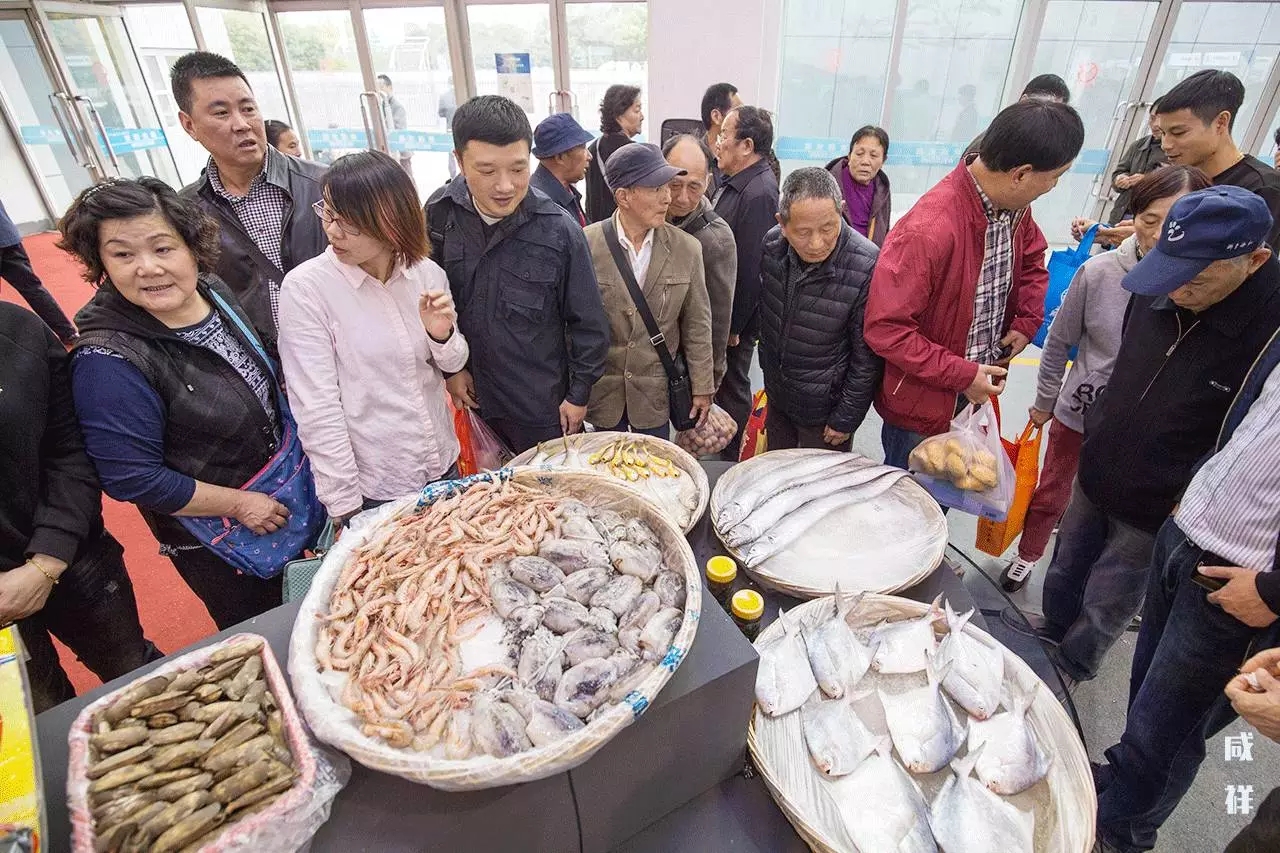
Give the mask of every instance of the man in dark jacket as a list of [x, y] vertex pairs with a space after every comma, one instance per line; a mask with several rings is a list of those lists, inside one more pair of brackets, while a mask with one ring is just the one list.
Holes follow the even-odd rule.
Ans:
[[171, 90], [180, 110], [179, 117], [185, 131], [208, 151], [211, 159], [199, 179], [182, 190], [183, 195], [198, 198], [220, 225], [221, 252], [214, 272], [229, 286], [274, 354], [279, 289], [286, 274], [295, 266], [320, 254], [329, 245], [321, 222], [311, 207], [322, 199], [320, 181], [326, 167], [286, 155], [267, 145], [263, 119], [248, 81], [236, 65], [218, 54], [196, 51], [178, 58], [171, 70]]
[[0, 200], [0, 277], [11, 284], [23, 297], [32, 310], [49, 326], [64, 344], [72, 344], [77, 330], [31, 267], [30, 259], [22, 244], [20, 234]]
[[592, 159], [586, 145], [594, 138], [568, 113], [556, 113], [541, 121], [534, 130], [532, 154], [539, 162], [530, 182], [532, 186], [543, 192], [560, 206], [583, 227], [588, 223], [582, 206], [582, 195], [576, 186], [585, 176]]
[[1113, 173], [1112, 186], [1118, 192], [1106, 223], [1114, 225], [1133, 216], [1129, 208], [1131, 188], [1147, 174], [1162, 165], [1168, 164], [1168, 160], [1162, 148], [1162, 133], [1156, 113], [1160, 103], [1158, 98], [1151, 106], [1148, 117], [1149, 134], [1134, 141], [1126, 148]]
[[761, 304], [760, 361], [769, 400], [767, 426], [770, 450], [800, 447], [851, 450], [852, 436], [870, 408], [883, 364], [867, 345], [862, 334], [863, 312], [878, 249], [842, 220], [842, 192], [828, 171], [810, 166], [790, 173], [782, 186], [778, 223], [765, 238], [761, 266], [762, 291]]
[[580, 430], [593, 384], [601, 377], [611, 337], [587, 244], [580, 226], [547, 196], [529, 186], [529, 159], [532, 135], [526, 114], [511, 100], [498, 96], [480, 96], [457, 108], [452, 134], [462, 175], [435, 192], [425, 205], [433, 257], [447, 273], [458, 312], [458, 324], [472, 349], [469, 368], [449, 378], [448, 387], [457, 405], [478, 409], [484, 419], [517, 453], [542, 441]]
[[758, 107], [743, 106], [731, 110], [724, 120], [716, 149], [717, 161], [726, 178], [714, 200], [716, 212], [729, 224], [735, 237], [738, 261], [726, 363], [726, 372], [717, 392], [716, 403], [733, 417], [738, 426], [737, 434], [721, 455], [724, 460], [738, 461], [742, 432], [750, 412], [752, 398], [749, 372], [759, 331], [760, 263], [764, 237], [775, 226], [779, 192], [778, 181], [772, 167], [774, 134], [772, 120], [768, 112]]
[[143, 635], [132, 586], [122, 559], [123, 549], [103, 528], [100, 491], [94, 470], [84, 450], [72, 399], [66, 349], [35, 315], [12, 304], [0, 303], [0, 477], [5, 486], [0, 492], [0, 625], [16, 623], [30, 659], [26, 665], [37, 713], [75, 696], [75, 691], [60, 663], [49, 634], [64, 642], [103, 682], [116, 678], [162, 655]]
[[1226, 185], [1189, 194], [1172, 205], [1159, 244], [1125, 277], [1124, 286], [1135, 294], [1128, 308], [1123, 339], [1106, 392], [1087, 412], [1079, 469], [1043, 589], [1044, 635], [1058, 644], [1053, 653], [1061, 669], [1075, 681], [1093, 678], [1106, 653], [1142, 608], [1156, 533], [1183, 496], [1197, 462], [1213, 447], [1222, 421], [1248, 370], [1280, 324], [1280, 267], [1264, 244], [1272, 222], [1264, 200], [1247, 190]]

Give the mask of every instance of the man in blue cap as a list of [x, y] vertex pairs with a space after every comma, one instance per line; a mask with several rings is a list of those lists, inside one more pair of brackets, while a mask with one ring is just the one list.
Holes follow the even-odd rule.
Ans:
[[[1124, 286], [1135, 293], [1117, 365], [1105, 394], [1089, 413], [1078, 485], [1110, 513], [1117, 500], [1129, 499], [1132, 513], [1151, 514], [1132, 523], [1162, 521], [1149, 567], [1142, 623], [1134, 654], [1126, 728], [1119, 742], [1106, 751], [1107, 764], [1093, 767], [1099, 798], [1097, 849], [1103, 853], [1134, 853], [1154, 849], [1158, 830], [1192, 784], [1209, 740], [1237, 717], [1223, 689], [1250, 654], [1280, 645], [1280, 546], [1280, 370], [1280, 267], [1265, 243], [1272, 224], [1265, 200], [1249, 190], [1221, 185], [1180, 198], [1170, 210], [1160, 242], [1125, 278]], [[1154, 337], [1163, 315], [1172, 315], [1182, 328], [1173, 341]], [[1230, 699], [1247, 709], [1253, 696], [1234, 681]], [[1090, 447], [1095, 440], [1107, 440], [1106, 448]], [[1142, 341], [1145, 358], [1134, 351]]]
[[582, 206], [582, 196], [575, 186], [584, 179], [592, 157], [586, 147], [594, 138], [568, 113], [556, 113], [541, 121], [534, 131], [534, 143], [531, 154], [540, 161], [531, 178], [531, 185], [545, 194], [567, 211], [584, 228], [587, 222]]
[[1044, 586], [1042, 636], [1055, 645], [1050, 654], [1065, 675], [1076, 681], [1094, 678], [1105, 655], [1142, 608], [1157, 531], [1180, 501], [1198, 462], [1213, 448], [1226, 414], [1252, 364], [1280, 326], [1280, 267], [1265, 244], [1272, 222], [1266, 203], [1254, 193], [1234, 186], [1220, 186], [1185, 195], [1170, 209], [1159, 244], [1128, 273], [1123, 285], [1134, 294], [1126, 312], [1123, 340], [1105, 394], [1087, 411], [1079, 469]]

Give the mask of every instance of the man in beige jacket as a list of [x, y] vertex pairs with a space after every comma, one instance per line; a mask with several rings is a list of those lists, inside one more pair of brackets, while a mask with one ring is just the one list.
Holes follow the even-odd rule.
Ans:
[[[670, 180], [686, 172], [667, 164], [659, 148], [651, 144], [634, 143], [617, 150], [605, 165], [605, 177], [618, 206], [611, 220], [621, 246], [664, 340], [657, 345], [667, 347], [672, 355], [684, 351], [693, 395], [692, 416], [702, 423], [709, 409], [714, 391], [710, 309], [700, 242], [665, 220], [671, 200]], [[603, 377], [594, 385], [586, 418], [599, 429], [628, 430], [668, 439], [670, 432], [668, 377], [605, 238], [605, 221], [584, 229], [612, 334]]]

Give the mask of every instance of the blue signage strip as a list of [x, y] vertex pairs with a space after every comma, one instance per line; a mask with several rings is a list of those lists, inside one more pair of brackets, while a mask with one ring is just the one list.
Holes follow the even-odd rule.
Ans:
[[20, 131], [23, 142], [30, 145], [66, 145], [65, 140], [59, 128], [55, 126], [41, 125], [33, 125], [29, 126], [21, 126]]
[[331, 129], [308, 130], [308, 140], [312, 150], [349, 149], [365, 149], [369, 147], [365, 130], [352, 128], [329, 128]]
[[[920, 142], [902, 142], [892, 141], [885, 166], [949, 167], [957, 163], [963, 155], [966, 146], [952, 143]], [[775, 152], [780, 160], [796, 160], [825, 163], [848, 154], [849, 142], [848, 138], [798, 137], [782, 136], [775, 141]], [[1089, 174], [1099, 174], [1105, 169], [1110, 153], [1107, 149], [1083, 149], [1074, 164], [1071, 172]]]
[[[106, 129], [113, 150], [118, 154], [135, 152], [166, 147], [168, 143], [164, 131], [159, 128], [125, 128], [111, 127]], [[24, 143], [34, 145], [65, 145], [66, 141], [58, 126], [40, 125], [21, 126], [20, 131]]]
[[452, 135], [448, 133], [442, 133], [407, 130], [393, 130], [388, 132], [388, 140], [391, 151], [451, 152], [454, 148]]

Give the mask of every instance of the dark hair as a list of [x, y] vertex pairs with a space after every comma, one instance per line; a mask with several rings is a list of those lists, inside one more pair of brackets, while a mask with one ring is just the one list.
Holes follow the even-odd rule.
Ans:
[[991, 122], [982, 140], [979, 155], [986, 168], [1005, 173], [1028, 163], [1035, 172], [1054, 171], [1072, 162], [1082, 148], [1084, 137], [1083, 123], [1077, 112], [1067, 104], [1049, 100], [1030, 99], [1018, 101], [1002, 110]]
[[722, 117], [732, 108], [732, 96], [740, 91], [731, 83], [717, 83], [708, 87], [703, 96], [701, 103], [701, 119], [705, 129], [710, 130], [712, 126], [712, 112], [717, 110], [721, 112]]
[[409, 267], [430, 256], [430, 248], [427, 238], [423, 209], [420, 204], [414, 182], [395, 159], [380, 151], [361, 151], [340, 157], [331, 165], [322, 178], [322, 190], [326, 205], [332, 212], [363, 233], [375, 238], [392, 248], [397, 262]]
[[641, 88], [631, 85], [615, 84], [608, 87], [600, 104], [600, 128], [603, 133], [617, 132], [622, 129], [617, 119], [632, 106], [640, 96]]
[[1239, 78], [1229, 71], [1205, 69], [1191, 75], [1181, 81], [1160, 98], [1158, 110], [1159, 115], [1188, 109], [1206, 125], [1211, 124], [1224, 111], [1229, 113], [1228, 129], [1231, 130], [1244, 99], [1245, 89]]
[[172, 94], [180, 109], [189, 114], [193, 105], [193, 83], [197, 80], [239, 77], [248, 87], [252, 88], [243, 72], [234, 62], [218, 54], [204, 51], [194, 51], [177, 58], [170, 71], [170, 78]]
[[735, 138], [739, 140], [752, 140], [753, 150], [761, 155], [769, 164], [777, 180], [781, 180], [781, 171], [780, 164], [773, 150], [774, 130], [771, 114], [765, 109], [754, 106], [745, 105], [732, 110], [738, 117]]
[[889, 151], [889, 145], [890, 141], [887, 133], [883, 128], [872, 125], [867, 125], [858, 130], [852, 135], [848, 151], [852, 151], [859, 141], [868, 136], [876, 138], [881, 145], [886, 158]]
[[393, 85], [391, 79], [388, 75], [384, 74], [380, 74], [375, 78], [379, 81], [389, 86]]
[[99, 231], [103, 221], [134, 218], [155, 214], [161, 215], [179, 236], [194, 255], [200, 272], [211, 272], [217, 260], [219, 249], [219, 226], [195, 198], [183, 197], [161, 179], [148, 176], [135, 179], [113, 178], [86, 189], [72, 203], [58, 224], [61, 235], [57, 247], [75, 256], [84, 265], [84, 279], [96, 287], [109, 283], [99, 250]]
[[1151, 102], [1149, 109], [1149, 115], [1155, 115], [1159, 113], [1162, 102], [1162, 98], [1158, 97]]
[[458, 107], [453, 119], [452, 132], [455, 150], [460, 154], [464, 151], [467, 143], [473, 140], [497, 146], [506, 146], [523, 140], [531, 149], [533, 135], [526, 113], [510, 99], [496, 95], [481, 95], [469, 100]]
[[1280, 127], [1278, 127], [1275, 133], [1273, 138], [1277, 146], [1280, 146]]
[[278, 144], [281, 136], [286, 132], [294, 130], [291, 126], [282, 121], [272, 119], [265, 122], [265, 128], [267, 140], [270, 146], [274, 148], [279, 148]]
[[1182, 165], [1166, 165], [1146, 174], [1130, 188], [1128, 209], [1136, 214], [1142, 212], [1159, 199], [1166, 198], [1177, 194], [1193, 192], [1209, 188], [1213, 183], [1198, 167]]
[[690, 142], [699, 148], [707, 161], [708, 174], [710, 172], [715, 161], [715, 155], [703, 138], [690, 134], [678, 134], [668, 139], [662, 146], [662, 152], [665, 158], [678, 145], [682, 142]]
[[1022, 92], [1022, 97], [1041, 98], [1053, 99], [1065, 104], [1070, 102], [1070, 91], [1065, 81], [1059, 76], [1055, 74], [1043, 74], [1035, 77], [1025, 86]]

